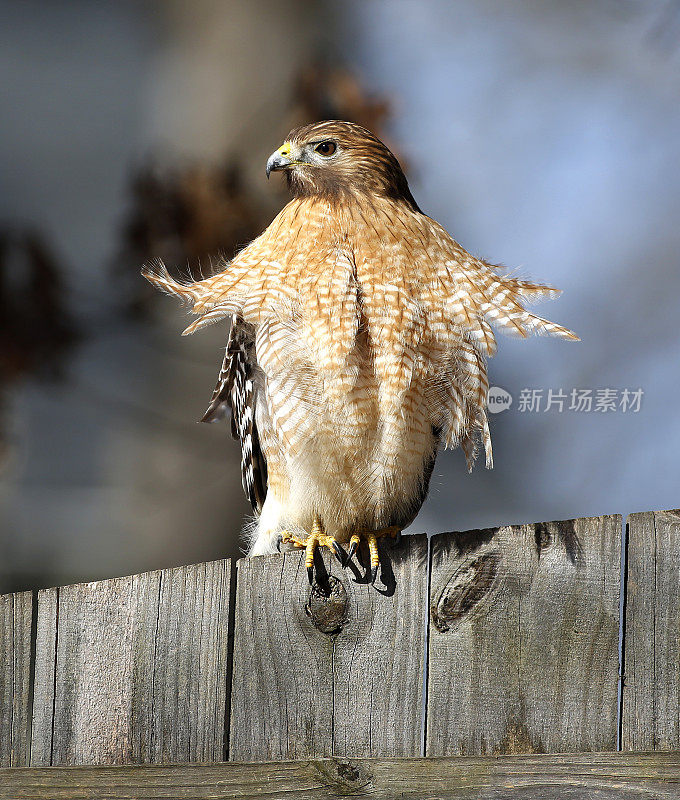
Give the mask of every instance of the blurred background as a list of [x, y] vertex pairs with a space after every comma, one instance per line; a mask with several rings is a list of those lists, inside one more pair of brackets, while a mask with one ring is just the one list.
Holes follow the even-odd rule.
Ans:
[[[264, 228], [286, 199], [279, 175], [265, 182], [264, 163], [291, 127], [319, 118], [349, 118], [377, 131], [402, 159], [418, 203], [472, 252], [564, 289], [563, 297], [537, 310], [577, 331], [583, 342], [502, 340], [490, 368], [491, 383], [513, 396], [511, 408], [491, 416], [496, 468], [467, 475], [460, 452], [439, 455], [429, 498], [411, 530], [431, 532], [680, 506], [680, 402], [678, 309], [680, 234], [680, 2], [646, 0], [383, 0], [331, 2], [320, 0], [118, 0], [114, 4], [87, 0], [3, 0], [0, 4], [0, 440], [0, 592], [113, 576], [239, 554], [239, 532], [249, 509], [240, 489], [239, 453], [225, 426], [198, 425], [217, 376], [227, 332], [220, 324], [195, 337], [179, 338], [187, 316], [170, 298], [155, 295], [139, 276], [141, 263], [156, 256], [179, 268], [207, 268], [220, 252], [229, 255]], [[592, 410], [569, 408], [573, 389], [592, 393]], [[642, 392], [638, 409], [620, 406], [625, 389]], [[598, 411], [596, 400], [608, 388], [618, 399]], [[544, 404], [536, 410], [520, 399], [534, 389]], [[545, 410], [549, 390], [568, 399]]]

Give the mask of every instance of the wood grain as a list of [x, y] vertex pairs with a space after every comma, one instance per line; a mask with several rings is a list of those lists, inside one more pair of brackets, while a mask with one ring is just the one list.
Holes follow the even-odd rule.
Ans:
[[409, 759], [335, 759], [257, 764], [229, 763], [205, 765], [0, 769], [0, 800], [193, 800], [230, 800], [264, 797], [280, 800], [318, 800], [326, 797], [369, 798], [373, 800], [531, 800], [676, 800], [680, 795], [680, 753], [591, 753], [587, 754]]
[[31, 694], [30, 679], [32, 607], [32, 592], [24, 592], [0, 596], [0, 766], [10, 767], [27, 765], [29, 761], [30, 737], [30, 712]]
[[374, 588], [362, 581], [364, 572], [345, 570], [325, 553], [322, 566], [334, 581], [328, 601], [319, 590], [311, 594], [301, 552], [243, 560], [238, 562], [230, 759], [245, 761], [331, 756], [420, 755], [427, 592], [427, 541], [425, 536], [407, 536], [394, 551], [381, 545], [384, 583], [379, 579]]
[[229, 561], [215, 562], [39, 592], [32, 750], [32, 765], [113, 764], [178, 761], [210, 761], [224, 758], [229, 586]]
[[[361, 571], [347, 571], [325, 554], [317, 587], [310, 591], [300, 552], [239, 561], [231, 728], [231, 759], [244, 760], [420, 756], [425, 649], [428, 655], [426, 749], [429, 756], [614, 750], [616, 737], [620, 518], [614, 516], [435, 536], [432, 541], [431, 585], [428, 599], [425, 537], [405, 537], [399, 550], [385, 549], [385, 584], [368, 587]], [[0, 596], [0, 766], [21, 766], [32, 765], [121, 764], [218, 761], [226, 757], [230, 565], [223, 561], [38, 592], [34, 688], [30, 686], [32, 593]], [[680, 750], [680, 511], [633, 514], [629, 520], [622, 743], [627, 750]]]
[[621, 518], [613, 516], [439, 535], [433, 538], [432, 553], [426, 755], [566, 752], [616, 749]]
[[623, 749], [640, 749], [659, 750], [680, 749], [680, 510], [632, 514], [628, 519], [628, 558], [625, 642], [625, 677], [623, 690], [622, 745]]

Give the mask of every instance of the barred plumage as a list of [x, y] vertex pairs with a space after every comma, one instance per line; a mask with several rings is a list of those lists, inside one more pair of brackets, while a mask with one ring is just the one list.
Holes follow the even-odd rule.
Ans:
[[232, 436], [239, 440], [242, 452], [241, 467], [243, 488], [255, 512], [260, 513], [266, 498], [267, 484], [267, 470], [266, 459], [261, 450], [255, 416], [255, 406], [257, 399], [254, 383], [255, 364], [253, 334], [241, 320], [235, 318], [232, 324], [223, 362], [210, 403], [201, 421], [212, 422], [222, 419], [230, 409]]
[[[575, 340], [574, 333], [527, 311], [523, 303], [557, 294], [553, 288], [507, 275], [503, 269], [470, 255], [416, 205], [396, 159], [374, 135], [351, 123], [323, 122], [294, 131], [268, 164], [268, 169], [285, 169], [294, 196], [266, 230], [218, 273], [195, 283], [174, 281], [160, 264], [146, 274], [153, 283], [190, 304], [198, 317], [185, 334], [230, 315], [234, 317], [232, 356], [229, 349], [211, 406], [214, 413], [229, 402], [244, 451], [245, 469], [253, 463], [253, 477], [243, 481], [258, 507], [265, 490], [258, 493], [254, 435], [259, 433], [269, 483], [252, 552], [268, 552], [283, 527], [311, 530], [315, 519], [342, 542], [358, 529], [370, 530], [408, 525], [423, 503], [438, 446], [463, 448], [470, 469], [479, 439], [485, 447], [487, 466], [492, 465], [491, 440], [486, 410], [488, 386], [486, 359], [497, 351], [493, 328], [522, 337], [540, 333]], [[327, 145], [328, 157], [319, 154], [318, 144]]]

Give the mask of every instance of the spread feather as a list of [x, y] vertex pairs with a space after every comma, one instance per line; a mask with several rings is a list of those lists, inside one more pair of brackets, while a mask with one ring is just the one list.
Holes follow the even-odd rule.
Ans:
[[479, 439], [485, 448], [487, 467], [492, 465], [491, 440], [486, 410], [488, 387], [486, 359], [497, 351], [494, 328], [514, 336], [547, 335], [574, 340], [576, 334], [525, 309], [526, 302], [557, 296], [557, 289], [507, 275], [503, 269], [468, 254], [440, 225], [417, 209], [402, 175], [389, 177], [399, 166], [390, 152], [371, 134], [347, 123], [321, 123], [294, 135], [293, 142], [331, 134], [354, 159], [335, 174], [336, 184], [319, 180], [316, 191], [309, 188], [309, 174], [290, 181], [297, 194], [259, 237], [214, 275], [197, 282], [174, 280], [160, 263], [144, 272], [153, 284], [190, 305], [197, 318], [184, 332], [188, 334], [230, 315], [234, 320], [226, 356], [207, 416], [219, 416], [228, 406], [244, 455], [244, 487], [255, 509], [262, 512], [254, 553], [268, 549], [272, 534], [285, 525], [310, 528], [313, 515], [320, 515], [328, 531], [345, 540], [357, 526], [376, 529], [409, 524], [422, 504], [438, 446], [462, 448], [471, 469]]

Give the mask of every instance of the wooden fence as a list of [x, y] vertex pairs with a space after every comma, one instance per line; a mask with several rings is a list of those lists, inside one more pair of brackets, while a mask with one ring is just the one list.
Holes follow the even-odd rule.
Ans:
[[[359, 568], [344, 569], [326, 554], [318, 561], [318, 582], [310, 589], [301, 553], [201, 564], [92, 583], [0, 596], [0, 797], [250, 797], [276, 779], [277, 797], [319, 797], [319, 787], [332, 787], [336, 797], [425, 797], [467, 797], [590, 797], [566, 792], [577, 783], [600, 796], [647, 798], [680, 797], [679, 755], [615, 751], [680, 751], [680, 511], [631, 514], [622, 540], [622, 518], [611, 516], [436, 535], [404, 537], [400, 545], [384, 551], [382, 576], [372, 588]], [[190, 765], [194, 766], [91, 768], [95, 765]], [[565, 786], [564, 794], [545, 795], [545, 786]], [[199, 766], [221, 761], [266, 763]], [[80, 770], [53, 768], [90, 765]]]

